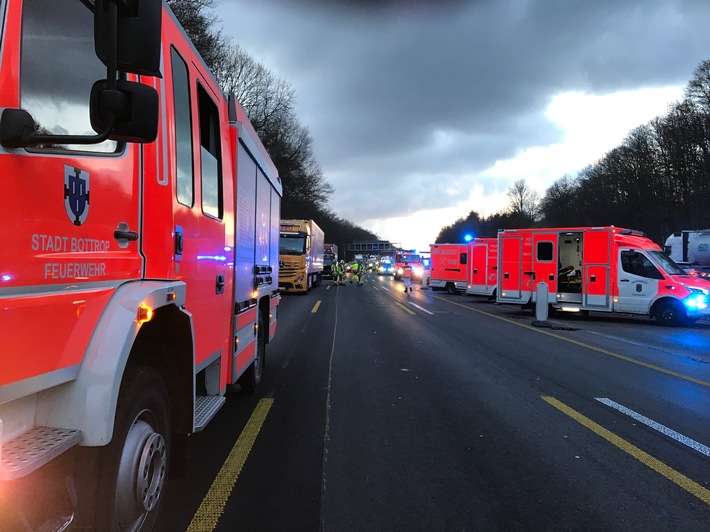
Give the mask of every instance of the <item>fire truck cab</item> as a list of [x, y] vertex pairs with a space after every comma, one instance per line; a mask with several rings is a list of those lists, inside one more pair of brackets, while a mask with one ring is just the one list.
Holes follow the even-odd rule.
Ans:
[[188, 435], [202, 430], [224, 403], [231, 384], [253, 391], [260, 383], [267, 345], [276, 332], [278, 301], [278, 255], [281, 185], [276, 169], [238, 102], [225, 96], [166, 4], [158, 0], [123, 1], [113, 0], [5, 0], [0, 3], [0, 167], [4, 187], [0, 200], [0, 223], [7, 232], [0, 258], [0, 456], [0, 520], [3, 529], [149, 530], [155, 524], [171, 468], [184, 462]]
[[497, 286], [497, 258], [498, 242], [496, 238], [477, 238], [468, 244], [469, 256], [469, 263], [467, 271], [467, 279], [466, 294], [486, 296], [490, 298], [495, 298]]
[[548, 287], [548, 302], [553, 309], [572, 312], [587, 311], [614, 312], [649, 315], [666, 325], [681, 325], [710, 315], [709, 303], [710, 283], [687, 274], [654, 243], [640, 232], [611, 226], [612, 227], [546, 228], [501, 230], [498, 234], [498, 303], [535, 304], [537, 285], [544, 282]]

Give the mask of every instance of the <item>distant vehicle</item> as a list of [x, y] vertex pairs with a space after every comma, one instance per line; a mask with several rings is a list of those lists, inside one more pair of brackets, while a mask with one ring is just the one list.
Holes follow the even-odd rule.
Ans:
[[375, 267], [378, 275], [394, 275], [395, 271], [395, 267], [394, 260], [390, 257], [383, 257], [376, 263]]
[[469, 256], [469, 262], [467, 270], [467, 281], [466, 294], [473, 295], [480, 295], [495, 298], [497, 285], [497, 268], [498, 242], [497, 238], [477, 238], [468, 244]]
[[679, 325], [710, 316], [710, 282], [689, 275], [654, 243], [640, 232], [613, 227], [596, 227], [516, 229], [498, 230], [498, 271], [497, 302], [529, 305], [536, 302], [539, 283], [546, 283], [548, 288], [548, 304], [554, 309], [573, 312], [588, 311], [615, 312], [649, 315], [664, 325]]
[[421, 256], [412, 250], [411, 251], [401, 250], [395, 254], [395, 266], [394, 277], [397, 281], [402, 278], [403, 269], [406, 263], [407, 264], [412, 267], [413, 279], [421, 279], [423, 273], [423, 269], [421, 261]]
[[333, 274], [331, 269], [333, 264], [337, 263], [338, 259], [338, 246], [334, 244], [324, 244], [324, 248], [323, 271], [321, 277], [324, 279], [333, 279]]
[[685, 230], [671, 234], [666, 240], [664, 247], [665, 252], [680, 266], [686, 271], [692, 275], [710, 279], [710, 229], [703, 230]]
[[279, 256], [279, 288], [284, 291], [305, 293], [320, 284], [324, 265], [324, 234], [314, 220], [281, 220], [280, 227]]
[[431, 267], [429, 273], [429, 285], [434, 290], [445, 290], [450, 294], [460, 293], [466, 291], [467, 286], [468, 262], [469, 251], [468, 244], [452, 244], [443, 243], [430, 245], [431, 259]]

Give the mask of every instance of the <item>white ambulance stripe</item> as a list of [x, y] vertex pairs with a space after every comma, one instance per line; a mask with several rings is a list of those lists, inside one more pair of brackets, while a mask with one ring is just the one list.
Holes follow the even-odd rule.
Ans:
[[695, 450], [705, 455], [710, 457], [710, 448], [698, 442], [648, 418], [609, 399], [605, 398], [595, 398], [596, 400], [621, 412], [654, 429]]
[[434, 313], [425, 309], [422, 307], [412, 302], [409, 302], [410, 304], [418, 309], [431, 315], [435, 314]]

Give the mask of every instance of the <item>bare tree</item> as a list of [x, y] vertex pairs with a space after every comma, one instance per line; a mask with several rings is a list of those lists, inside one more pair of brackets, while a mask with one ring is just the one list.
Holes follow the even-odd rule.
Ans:
[[540, 216], [540, 202], [538, 193], [530, 188], [524, 179], [520, 179], [515, 182], [506, 193], [509, 199], [508, 211], [513, 218], [518, 221], [520, 227], [529, 227], [539, 220]]

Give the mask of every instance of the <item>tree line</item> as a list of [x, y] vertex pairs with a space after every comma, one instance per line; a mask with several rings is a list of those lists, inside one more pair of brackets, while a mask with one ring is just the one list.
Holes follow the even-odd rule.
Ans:
[[494, 237], [499, 229], [525, 227], [619, 226], [643, 231], [660, 246], [671, 233], [684, 229], [710, 228], [710, 60], [705, 60], [698, 65], [684, 91], [684, 98], [670, 106], [666, 114], [632, 130], [620, 145], [609, 151], [597, 162], [584, 168], [575, 176], [564, 175], [554, 182], [541, 198], [529, 188], [524, 179], [516, 181], [508, 192], [510, 202], [505, 209], [487, 218], [473, 211], [440, 231], [435, 242], [462, 242], [467, 231], [481, 237]]
[[378, 237], [369, 231], [339, 217], [327, 204], [335, 190], [325, 177], [314, 153], [313, 140], [307, 128], [298, 120], [295, 110], [295, 92], [287, 82], [278, 78], [262, 64], [256, 61], [219, 29], [220, 21], [214, 13], [215, 0], [166, 0], [169, 6], [225, 93], [233, 93], [242, 106], [279, 172], [283, 187], [281, 219], [314, 219], [325, 233], [327, 242], [338, 244], [342, 250], [346, 244], [359, 240], [374, 240]]

